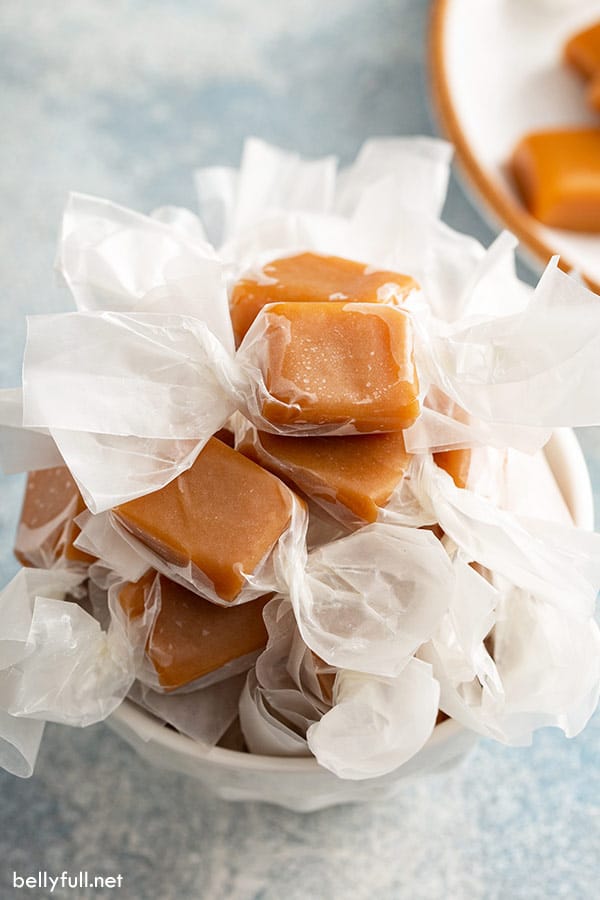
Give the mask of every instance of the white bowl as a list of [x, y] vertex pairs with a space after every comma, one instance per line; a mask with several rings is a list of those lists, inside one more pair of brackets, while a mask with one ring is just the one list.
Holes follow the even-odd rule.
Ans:
[[[305, 812], [345, 803], [388, 799], [400, 790], [405, 779], [448, 769], [462, 761], [477, 741], [477, 736], [453, 720], [447, 720], [437, 726], [427, 744], [407, 763], [385, 776], [363, 781], [345, 781], [319, 766], [314, 758], [268, 757], [202, 745], [164, 726], [155, 718], [128, 701], [124, 702], [106, 722], [150, 763], [199, 779], [209, 791], [224, 799], [236, 801], [264, 801], [294, 810]], [[574, 433], [567, 428], [556, 431], [546, 449], [547, 458], [575, 522], [580, 528], [593, 529], [593, 494], [584, 458]]]

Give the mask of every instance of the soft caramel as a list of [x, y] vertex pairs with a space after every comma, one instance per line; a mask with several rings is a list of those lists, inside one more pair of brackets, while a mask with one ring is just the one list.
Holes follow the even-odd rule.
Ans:
[[412, 328], [408, 315], [391, 306], [334, 301], [325, 303], [282, 303], [270, 306], [263, 313], [265, 327], [263, 372], [266, 387], [271, 396], [263, 401], [262, 414], [266, 420], [277, 426], [295, 425], [346, 426], [357, 432], [380, 432], [401, 430], [412, 424], [419, 414], [418, 383], [414, 361]]
[[157, 674], [159, 683], [166, 691], [179, 688], [219, 669], [226, 664], [260, 650], [267, 644], [267, 632], [261, 615], [269, 596], [240, 605], [226, 608], [213, 604], [182, 586], [151, 571], [137, 583], [124, 585], [119, 594], [119, 601], [126, 615], [133, 621], [142, 616], [151, 591], [160, 591], [160, 607], [146, 644], [146, 653]]
[[160, 490], [116, 507], [113, 513], [119, 523], [150, 549], [158, 559], [181, 570], [198, 570], [206, 576], [221, 599], [231, 601], [236, 598], [244, 584], [244, 573], [251, 574], [268, 554], [289, 524], [292, 510], [292, 494], [277, 478], [219, 440], [211, 438], [191, 468]]
[[434, 459], [436, 464], [450, 474], [456, 486], [463, 489], [467, 487], [469, 472], [471, 464], [471, 449], [458, 449], [434, 453]]
[[552, 227], [584, 232], [600, 232], [600, 128], [539, 132], [524, 137], [518, 145], [512, 157], [511, 170], [523, 200], [530, 213], [544, 224]]
[[411, 457], [406, 452], [401, 432], [368, 435], [331, 437], [283, 437], [259, 431], [253, 441], [249, 439], [242, 442], [239, 449], [293, 484], [311, 498], [333, 509], [334, 516], [338, 504], [350, 511], [361, 521], [371, 523], [377, 519], [379, 508], [386, 505], [393, 491], [405, 475]]
[[312, 253], [302, 254], [278, 259], [264, 266], [259, 276], [243, 278], [235, 285], [231, 299], [231, 315], [236, 339], [239, 344], [263, 306], [275, 302], [326, 302], [332, 300], [348, 300], [358, 302], [402, 301], [418, 285], [411, 277], [390, 271], [374, 270], [362, 263], [333, 256], [325, 256]]
[[590, 78], [600, 71], [600, 22], [574, 35], [566, 44], [564, 52], [565, 60], [582, 74], [585, 78]]
[[85, 505], [77, 486], [68, 469], [62, 466], [29, 473], [16, 539], [15, 554], [23, 566], [51, 568], [61, 561], [77, 563], [89, 563], [93, 561], [92, 557], [75, 547], [73, 543], [80, 531], [73, 519], [85, 510]]
[[594, 109], [600, 112], [600, 68], [597, 75], [590, 83], [587, 92], [587, 99], [590, 106]]

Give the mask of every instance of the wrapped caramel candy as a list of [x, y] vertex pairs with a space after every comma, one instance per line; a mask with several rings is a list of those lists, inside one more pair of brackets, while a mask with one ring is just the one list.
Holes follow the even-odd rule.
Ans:
[[240, 343], [259, 312], [265, 305], [276, 302], [323, 302], [339, 300], [358, 302], [390, 302], [400, 304], [405, 297], [418, 286], [412, 277], [389, 271], [379, 270], [356, 261], [313, 253], [304, 253], [275, 260], [263, 266], [256, 275], [249, 274], [238, 281], [234, 287], [230, 301], [231, 315], [236, 341]]
[[[413, 336], [409, 315], [390, 306], [332, 301], [325, 303], [280, 303], [264, 308], [242, 347], [242, 354], [248, 345], [253, 360], [261, 370], [264, 380], [265, 391], [260, 412], [263, 418], [277, 429], [291, 425], [313, 430], [343, 428], [355, 433], [397, 431], [412, 425], [419, 413], [419, 387], [414, 360]], [[261, 353], [256, 346], [260, 340]]]
[[[600, 318], [597, 298], [551, 265], [533, 294], [515, 278], [512, 239], [501, 236], [488, 251], [439, 222], [449, 149], [430, 141], [370, 143], [337, 184], [331, 162], [309, 163], [254, 143], [231, 189], [223, 246], [218, 253], [203, 242], [200, 224], [172, 211], [151, 220], [92, 198], [73, 198], [66, 215], [59, 259], [79, 312], [29, 320], [22, 410], [0, 424], [61, 452], [90, 510], [80, 534], [108, 572], [89, 613], [67, 600], [75, 573], [26, 569], [1, 593], [0, 736], [24, 744], [11, 721], [32, 716], [80, 725], [104, 719], [135, 686], [135, 700], [193, 738], [215, 742], [234, 719], [243, 673], [226, 677], [249, 663], [265, 636], [258, 613], [269, 591], [278, 594], [266, 608], [270, 644], [248, 672], [239, 710], [251, 745], [276, 753], [308, 754], [343, 778], [368, 778], [390, 772], [420, 750], [436, 724], [440, 683], [444, 710], [472, 728], [510, 742], [527, 736], [543, 721], [575, 734], [591, 715], [600, 682], [598, 634], [592, 615], [600, 578], [598, 536], [553, 522], [530, 519], [532, 502], [508, 512], [522, 485], [491, 498], [480, 490], [480, 455], [499, 473], [512, 440], [537, 449], [556, 426], [597, 424]], [[250, 419], [273, 470], [332, 511], [344, 510], [360, 528], [346, 535], [323, 514], [306, 547], [306, 508], [279, 478], [212, 437], [236, 412]], [[267, 283], [264, 260], [276, 260], [283, 297], [255, 296], [246, 276], [233, 307], [254, 321], [236, 354], [224, 279], [252, 271]], [[396, 279], [366, 288], [370, 271], [356, 274], [366, 293], [342, 300], [360, 259], [380, 273], [410, 272], [422, 288], [398, 299], [406, 284]], [[317, 270], [323, 261], [336, 274], [337, 290]], [[215, 727], [200, 726], [224, 703]], [[289, 268], [304, 266], [304, 283]], [[295, 295], [312, 282], [310, 298]], [[161, 572], [143, 577], [147, 564]]]
[[68, 469], [63, 466], [31, 472], [28, 477], [15, 546], [15, 554], [22, 565], [42, 569], [65, 567], [87, 566], [94, 561], [93, 557], [73, 545], [80, 531], [74, 520], [86, 507], [77, 486]]
[[309, 752], [306, 742], [306, 732], [331, 706], [335, 669], [327, 665], [306, 646], [299, 633], [291, 605], [287, 599], [275, 598], [265, 608], [264, 616], [268, 637], [268, 644], [257, 660], [255, 670], [249, 673], [240, 702], [240, 722], [247, 745], [251, 752], [272, 755], [307, 756]]
[[286, 437], [258, 431], [248, 426], [241, 437], [237, 447], [240, 451], [291, 483], [346, 526], [359, 525], [376, 521], [381, 508], [385, 507], [395, 489], [406, 473], [410, 462], [410, 455], [406, 453], [402, 432], [366, 435], [319, 437]]
[[267, 632], [261, 614], [269, 596], [229, 609], [217, 606], [155, 572], [150, 572], [137, 583], [127, 584], [119, 589], [119, 603], [128, 617], [134, 620], [140, 617], [148, 605], [148, 594], [152, 592], [157, 595], [158, 613], [147, 638], [146, 653], [155, 677], [147, 680], [150, 686], [169, 691], [192, 685], [199, 680], [217, 674], [220, 681], [250, 667], [267, 640]]
[[271, 559], [272, 552], [281, 538], [291, 531], [290, 540], [303, 542], [305, 514], [292, 492], [275, 477], [220, 441], [214, 438], [209, 440], [192, 467], [162, 489], [115, 508], [112, 515], [114, 521], [158, 569], [177, 581], [220, 604], [250, 599], [266, 592], [259, 587], [261, 571]]

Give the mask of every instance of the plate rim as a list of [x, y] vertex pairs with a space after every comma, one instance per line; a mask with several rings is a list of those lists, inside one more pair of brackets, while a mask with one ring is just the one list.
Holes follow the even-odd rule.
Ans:
[[[428, 30], [427, 65], [434, 118], [441, 131], [454, 145], [456, 163], [466, 182], [482, 200], [488, 211], [497, 223], [513, 232], [526, 250], [540, 265], [546, 265], [553, 256], [559, 255], [559, 267], [567, 273], [573, 270], [573, 264], [558, 251], [552, 247], [534, 231], [538, 222], [494, 184], [478, 161], [465, 135], [452, 98], [447, 75], [445, 55], [445, 31], [447, 16], [452, 0], [431, 0]], [[583, 273], [584, 281], [594, 291], [600, 295], [600, 283]]]

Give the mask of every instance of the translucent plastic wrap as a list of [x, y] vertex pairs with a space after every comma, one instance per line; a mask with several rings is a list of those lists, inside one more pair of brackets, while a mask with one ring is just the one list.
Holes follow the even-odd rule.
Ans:
[[0, 709], [0, 767], [10, 773], [20, 777], [30, 777], [33, 772], [45, 726], [43, 721], [12, 716]]
[[111, 526], [110, 513], [104, 512], [95, 516], [85, 509], [76, 519], [76, 524], [81, 530], [75, 541], [76, 547], [96, 558], [89, 571], [90, 576], [94, 581], [107, 589], [115, 581], [138, 581], [149, 568], [148, 560], [135, 551], [128, 542]]

